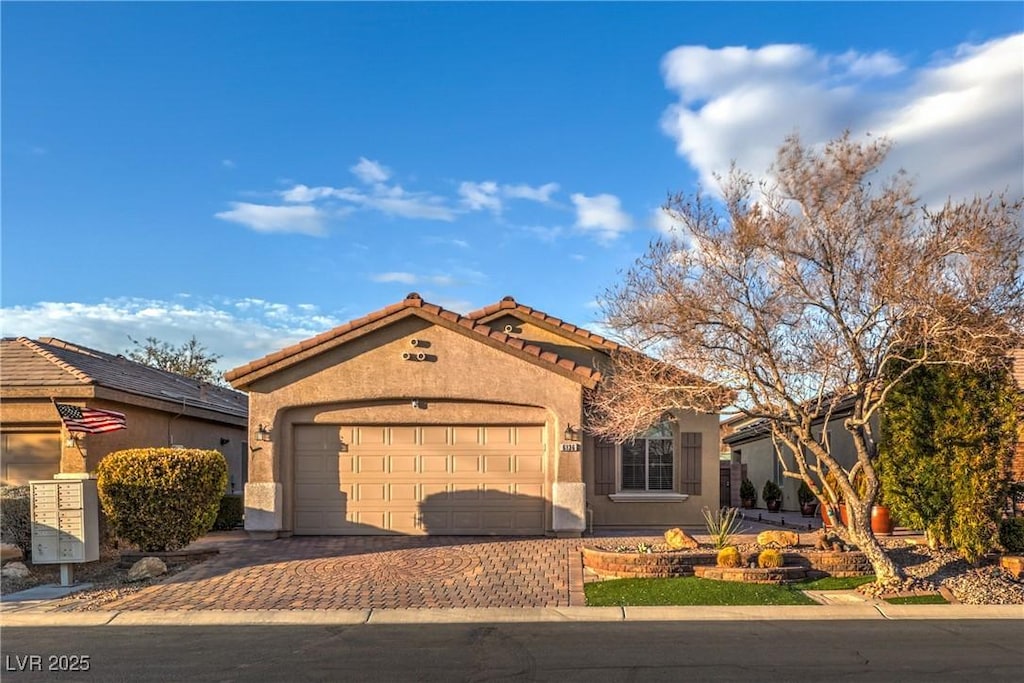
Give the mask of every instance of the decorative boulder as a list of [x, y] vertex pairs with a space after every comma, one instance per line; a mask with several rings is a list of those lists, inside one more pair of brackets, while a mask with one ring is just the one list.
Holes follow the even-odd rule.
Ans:
[[23, 558], [23, 552], [19, 546], [9, 543], [0, 543], [0, 562], [6, 562], [10, 560], [17, 561], [21, 561]]
[[0, 575], [4, 578], [24, 579], [30, 576], [30, 572], [26, 565], [18, 561], [12, 561], [4, 565], [0, 571]]
[[156, 577], [166, 573], [167, 569], [166, 564], [160, 558], [154, 557], [145, 557], [136, 562], [130, 569], [127, 577], [129, 581], [140, 581]]
[[674, 528], [665, 532], [664, 536], [665, 541], [669, 548], [674, 550], [687, 549], [695, 549], [699, 547], [699, 542], [694, 538], [679, 528]]
[[757, 545], [764, 546], [774, 545], [778, 547], [791, 547], [799, 544], [799, 536], [796, 532], [777, 530], [770, 530], [759, 533], [757, 537]]

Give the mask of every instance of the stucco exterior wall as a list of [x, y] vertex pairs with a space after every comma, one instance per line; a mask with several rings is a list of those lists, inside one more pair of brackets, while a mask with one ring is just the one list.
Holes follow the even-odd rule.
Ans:
[[[131, 405], [110, 399], [88, 398], [64, 399], [58, 396], [58, 401], [125, 413], [128, 428], [103, 434], [82, 435], [76, 445], [68, 446], [62, 435], [60, 472], [94, 472], [100, 460], [111, 452], [131, 448], [179, 446], [218, 450], [235, 466], [236, 478], [243, 472], [241, 465], [245, 460], [243, 449], [247, 431], [243, 424], [232, 424], [184, 415]], [[50, 398], [18, 398], [5, 400], [3, 404], [2, 421], [5, 431], [44, 432], [61, 432], [61, 423]], [[221, 444], [221, 439], [227, 439], [229, 443]], [[238, 490], [244, 482], [236, 482]], [[241, 418], [233, 418], [235, 422], [242, 422]]]
[[[759, 439], [731, 444], [732, 454], [739, 452], [741, 462], [747, 465], [747, 476], [758, 491], [758, 507], [765, 507], [761, 494], [765, 482], [773, 477], [774, 465], [777, 456], [770, 438], [766, 435]], [[844, 468], [848, 469], [856, 462], [857, 456], [850, 433], [842, 426], [843, 418], [836, 418], [829, 423], [831, 450], [832, 454]], [[798, 495], [799, 481], [790, 477], [783, 477], [780, 485], [783, 491], [782, 510], [800, 511]], [[793, 454], [787, 449], [783, 449], [783, 458], [791, 471], [798, 471]], [[872, 427], [876, 439], [881, 438], [877, 420], [872, 420]]]
[[[561, 453], [561, 435], [567, 424], [580, 425], [582, 414], [582, 391], [580, 383], [461, 333], [411, 315], [345, 343], [257, 380], [250, 385], [250, 429], [254, 432], [260, 423], [272, 428], [272, 442], [257, 442], [253, 435], [249, 469], [249, 483], [259, 485], [280, 484], [280, 500], [272, 504], [280, 514], [281, 532], [291, 532], [294, 501], [290, 434], [295, 425], [314, 423], [380, 424], [521, 423], [545, 424], [547, 431], [547, 495], [556, 482], [582, 482], [581, 453]], [[402, 352], [425, 353], [428, 359], [420, 361], [402, 359]], [[413, 399], [422, 402], [413, 408]]]
[[603, 360], [607, 360], [607, 356], [604, 352], [596, 351], [583, 343], [574, 341], [565, 334], [559, 334], [551, 331], [539, 325], [523, 321], [513, 315], [505, 315], [487, 323], [490, 328], [499, 331], [503, 331], [507, 325], [512, 327], [511, 335], [534, 343], [543, 348], [553, 351], [562, 357], [570, 359], [580, 364], [597, 368]]
[[[704, 521], [702, 511], [705, 506], [716, 510], [719, 506], [719, 420], [718, 415], [690, 414], [678, 415], [678, 427], [675, 433], [674, 452], [676, 456], [674, 471], [676, 491], [681, 489], [681, 469], [679, 465], [680, 443], [679, 433], [692, 432], [701, 432], [701, 483], [699, 495], [690, 495], [686, 500], [675, 502], [615, 502], [607, 495], [596, 495], [591, 488], [588, 492], [588, 503], [593, 515], [593, 526], [598, 527], [670, 527], [684, 525], [702, 525]], [[595, 480], [594, 440], [588, 436], [584, 441], [584, 476], [589, 483]]]

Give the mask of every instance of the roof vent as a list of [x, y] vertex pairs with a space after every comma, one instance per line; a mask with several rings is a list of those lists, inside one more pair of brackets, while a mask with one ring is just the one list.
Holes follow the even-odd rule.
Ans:
[[422, 300], [422, 298], [418, 293], [414, 292], [411, 292], [405, 296], [406, 300]]
[[515, 300], [513, 296], [509, 295], [505, 296], [500, 300], [503, 302], [510, 302], [515, 303]]

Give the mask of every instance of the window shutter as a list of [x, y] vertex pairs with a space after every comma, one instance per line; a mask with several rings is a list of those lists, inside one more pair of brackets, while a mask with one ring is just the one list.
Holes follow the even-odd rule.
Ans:
[[595, 441], [595, 474], [594, 491], [596, 495], [604, 495], [616, 493], [616, 472], [615, 443], [600, 439]]
[[701, 466], [702, 434], [698, 432], [682, 432], [681, 437], [681, 493], [695, 495], [701, 495]]

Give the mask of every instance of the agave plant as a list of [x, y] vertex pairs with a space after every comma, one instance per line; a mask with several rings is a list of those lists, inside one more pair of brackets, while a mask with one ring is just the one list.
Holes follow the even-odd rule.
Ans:
[[733, 536], [745, 531], [740, 522], [742, 518], [738, 509], [729, 507], [719, 509], [713, 512], [707, 507], [703, 507], [702, 512], [705, 519], [707, 530], [712, 539], [712, 545], [717, 551], [731, 545]]

